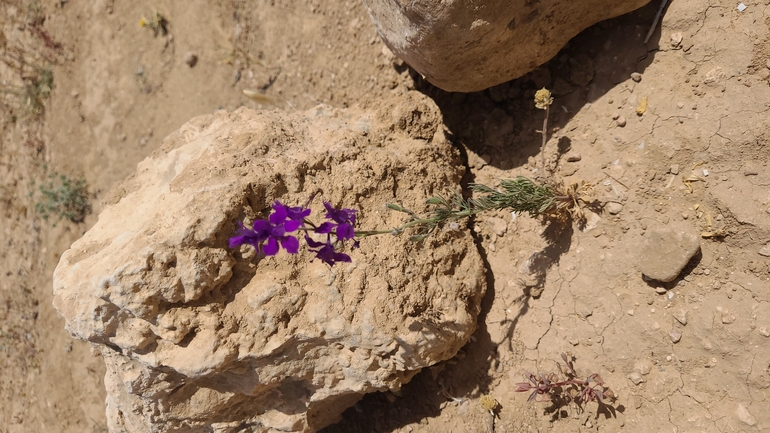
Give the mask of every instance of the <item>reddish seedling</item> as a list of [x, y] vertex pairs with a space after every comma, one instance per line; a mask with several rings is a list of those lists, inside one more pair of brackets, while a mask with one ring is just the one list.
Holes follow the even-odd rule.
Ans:
[[574, 369], [572, 357], [563, 353], [561, 356], [567, 368], [556, 362], [560, 373], [535, 374], [527, 373], [526, 378], [530, 381], [518, 383], [515, 392], [531, 392], [528, 401], [556, 402], [567, 404], [574, 401], [580, 408], [585, 403], [596, 401], [601, 405], [607, 405], [606, 401], [615, 402], [615, 396], [612, 390], [604, 382], [598, 373], [590, 374], [587, 378], [580, 378]]

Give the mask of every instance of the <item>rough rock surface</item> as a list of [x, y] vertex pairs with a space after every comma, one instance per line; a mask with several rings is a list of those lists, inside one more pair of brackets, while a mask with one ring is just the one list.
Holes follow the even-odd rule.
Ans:
[[610, 1], [604, 0], [561, 1], [555, 0], [488, 0], [472, 2], [435, 0], [363, 0], [368, 12], [380, 36], [392, 51], [425, 77], [431, 83], [447, 91], [471, 92], [481, 90], [520, 77], [553, 57], [572, 38], [586, 28], [596, 23], [634, 10], [646, 4], [649, 0]]
[[675, 223], [668, 226], [651, 229], [645, 234], [641, 253], [639, 259], [639, 268], [644, 275], [650, 279], [665, 282], [673, 281], [692, 258], [700, 249], [700, 234], [692, 227], [683, 223]]
[[437, 232], [421, 244], [410, 244], [406, 237], [366, 238], [352, 254], [353, 263], [327, 267], [305, 251], [296, 256], [259, 257], [250, 246], [230, 251], [226, 240], [234, 233], [236, 221], [264, 217], [275, 199], [294, 205], [305, 203], [311, 194], [319, 193], [312, 208], [317, 215], [323, 198], [336, 206], [359, 207], [361, 228], [394, 227], [403, 217], [385, 209], [382, 203], [397, 201], [419, 211], [426, 196], [455, 188], [462, 174], [457, 153], [445, 140], [437, 107], [421, 94], [409, 94], [397, 105], [358, 115], [321, 106], [305, 113], [257, 112], [246, 109], [195, 118], [165, 140], [160, 149], [139, 165], [136, 173], [113, 190], [97, 224], [63, 255], [54, 275], [54, 303], [72, 336], [92, 342], [106, 362], [107, 413], [110, 432], [237, 432], [246, 427], [255, 432], [312, 432], [338, 419], [341, 412], [369, 392], [399, 388], [422, 368], [452, 357], [473, 333], [485, 286], [483, 266], [470, 234], [465, 230]]

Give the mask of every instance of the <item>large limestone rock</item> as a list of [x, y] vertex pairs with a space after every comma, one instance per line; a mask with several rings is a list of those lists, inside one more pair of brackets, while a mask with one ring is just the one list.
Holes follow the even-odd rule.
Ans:
[[390, 49], [433, 84], [446, 91], [469, 92], [478, 91], [520, 77], [553, 57], [572, 38], [586, 28], [596, 23], [634, 10], [646, 4], [650, 0], [628, 0], [624, 1], [602, 0], [480, 0], [476, 1], [444, 0], [363, 0], [378, 33]]
[[300, 115], [243, 109], [196, 118], [165, 140], [161, 148], [139, 165], [136, 173], [116, 188], [94, 226], [63, 255], [54, 275], [55, 304], [72, 336], [91, 342], [106, 360], [107, 411], [110, 432], [312, 432], [337, 420], [341, 412], [369, 392], [399, 388], [422, 368], [452, 357], [474, 331], [485, 284], [482, 262], [467, 230], [437, 232], [421, 244], [410, 244], [406, 237], [363, 238], [360, 249], [350, 252], [354, 262], [328, 267], [306, 251], [296, 256], [260, 257], [249, 246], [230, 251], [226, 244], [240, 219], [264, 217], [275, 198], [291, 205], [303, 204], [315, 192], [314, 215], [320, 212], [322, 198], [335, 205], [360, 208], [360, 228], [393, 228], [402, 218], [382, 206], [386, 202], [398, 202], [420, 210], [425, 197], [455, 188], [462, 174], [457, 153], [444, 139], [437, 107], [421, 95], [410, 94], [399, 105], [359, 115], [322, 106]]

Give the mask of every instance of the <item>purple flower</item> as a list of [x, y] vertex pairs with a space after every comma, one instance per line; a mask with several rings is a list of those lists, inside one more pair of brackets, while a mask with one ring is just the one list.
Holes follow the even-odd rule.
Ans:
[[337, 262], [350, 262], [352, 261], [349, 255], [335, 251], [334, 247], [328, 235], [325, 243], [312, 240], [309, 236], [305, 235], [305, 239], [312, 252], [316, 253], [316, 257], [328, 265], [332, 266]]
[[310, 214], [311, 210], [300, 207], [288, 207], [276, 200], [272, 205], [273, 211], [267, 220], [255, 220], [251, 228], [246, 228], [239, 222], [239, 227], [234, 236], [229, 239], [230, 249], [247, 243], [267, 256], [272, 256], [278, 253], [280, 244], [289, 254], [297, 254], [299, 249], [299, 243], [296, 237], [286, 234], [297, 230], [304, 222], [304, 218]]
[[339, 240], [345, 240], [354, 238], [355, 234], [354, 230], [357, 210], [353, 209], [336, 209], [328, 202], [323, 202], [327, 211], [325, 218], [333, 222], [323, 222], [314, 232], [321, 234], [329, 234], [333, 232]]

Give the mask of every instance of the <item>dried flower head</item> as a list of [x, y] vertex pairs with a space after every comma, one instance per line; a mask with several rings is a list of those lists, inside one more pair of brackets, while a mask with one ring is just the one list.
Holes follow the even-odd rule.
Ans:
[[534, 101], [536, 108], [546, 110], [553, 102], [553, 98], [551, 93], [547, 88], [543, 88], [539, 90], [535, 93]]
[[483, 409], [490, 412], [494, 412], [497, 407], [499, 403], [495, 398], [490, 395], [483, 395], [480, 399], [480, 404]]

